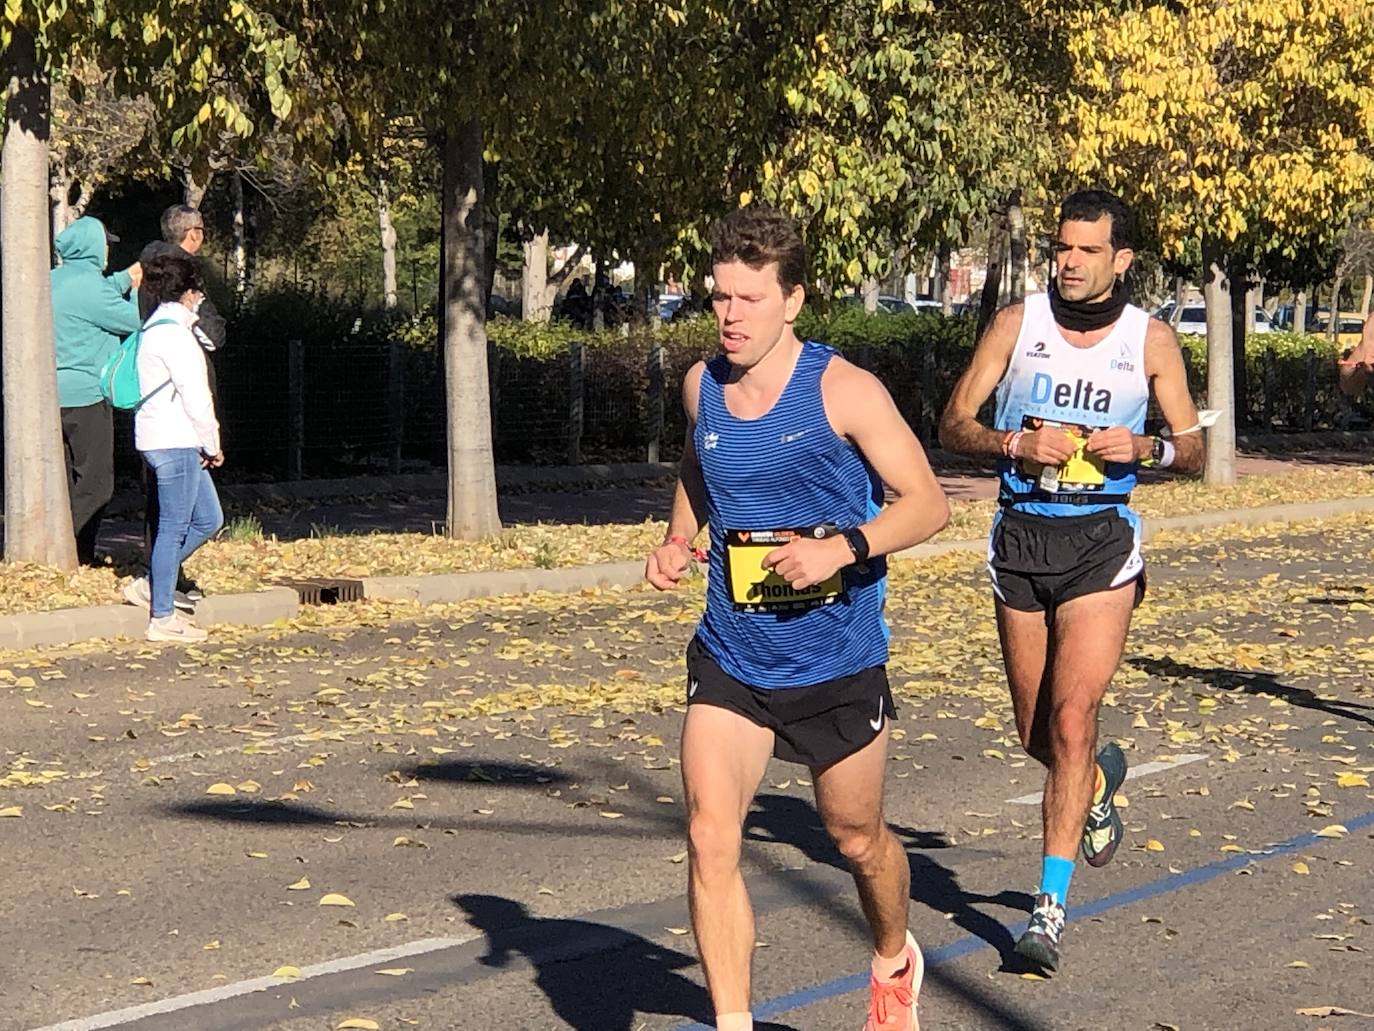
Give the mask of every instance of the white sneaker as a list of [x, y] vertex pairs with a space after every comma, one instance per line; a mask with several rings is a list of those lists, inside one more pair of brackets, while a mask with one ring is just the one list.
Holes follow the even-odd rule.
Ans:
[[[134, 579], [124, 586], [122, 593], [126, 603], [143, 608], [151, 608], [151, 588], [149, 580], [145, 575]], [[173, 602], [176, 609], [190, 614], [195, 611], [196, 603], [184, 592], [175, 590]]]
[[149, 641], [193, 643], [205, 641], [209, 636], [207, 632], [177, 613], [167, 617], [151, 619], [144, 637]]
[[126, 603], [132, 605], [146, 609], [151, 607], [151, 590], [149, 581], [147, 577], [136, 577], [124, 586], [122, 590], [122, 595]]

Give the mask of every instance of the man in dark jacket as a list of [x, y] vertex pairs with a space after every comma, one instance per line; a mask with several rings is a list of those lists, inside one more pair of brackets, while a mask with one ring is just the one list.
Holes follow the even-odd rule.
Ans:
[[[204, 220], [200, 210], [185, 204], [176, 204], [165, 210], [161, 219], [162, 239], [153, 241], [146, 245], [139, 256], [143, 265], [160, 256], [193, 257], [203, 248], [205, 238]], [[207, 374], [212, 396], [218, 408], [217, 382], [214, 355], [224, 344], [226, 337], [226, 322], [211, 300], [207, 297], [201, 302], [192, 331], [206, 353]], [[145, 558], [150, 555], [153, 532], [159, 517], [156, 485], [145, 471]], [[179, 579], [176, 601], [178, 608], [188, 610], [201, 595], [196, 585]], [[141, 319], [145, 322], [156, 306], [153, 298], [140, 296], [139, 302]]]
[[77, 220], [57, 236], [54, 247], [61, 262], [51, 273], [58, 390], [73, 525], [79, 562], [94, 566], [96, 538], [103, 513], [114, 491], [113, 413], [100, 388], [100, 371], [122, 339], [140, 326], [138, 304], [133, 295], [142, 277], [139, 264], [106, 277], [109, 235], [101, 221], [89, 216]]
[[[196, 209], [186, 204], [178, 204], [166, 209], [161, 220], [162, 239], [151, 242], [144, 247], [139, 260], [143, 265], [160, 256], [193, 257], [201, 250], [205, 239], [205, 229], [202, 214]], [[207, 297], [198, 311], [198, 321], [193, 330], [205, 351], [212, 353], [222, 348], [226, 338], [225, 320]], [[145, 321], [156, 306], [152, 299], [140, 296], [140, 317]], [[208, 361], [212, 392], [214, 388], [214, 370], [212, 361]]]

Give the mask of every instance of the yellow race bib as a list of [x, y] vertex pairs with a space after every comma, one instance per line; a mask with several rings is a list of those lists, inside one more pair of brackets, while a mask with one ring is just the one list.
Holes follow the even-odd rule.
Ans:
[[769, 553], [801, 537], [822, 538], [836, 533], [833, 527], [820, 526], [795, 529], [757, 531], [741, 530], [727, 530], [725, 534], [726, 574], [729, 593], [736, 609], [748, 612], [782, 612], [803, 610], [832, 603], [844, 594], [843, 574], [838, 571], [826, 581], [803, 590], [794, 589], [783, 577], [763, 567], [763, 560]]
[[[1076, 424], [1064, 424], [1027, 416], [1023, 421], [1023, 430], [1028, 432], [1048, 427], [1062, 430], [1076, 446], [1076, 450], [1059, 467], [1059, 491], [1102, 491], [1105, 484], [1105, 461], [1100, 456], [1086, 452], [1087, 440], [1094, 428]], [[1036, 480], [1044, 468], [1042, 464], [1028, 460], [1021, 460], [1024, 477]]]

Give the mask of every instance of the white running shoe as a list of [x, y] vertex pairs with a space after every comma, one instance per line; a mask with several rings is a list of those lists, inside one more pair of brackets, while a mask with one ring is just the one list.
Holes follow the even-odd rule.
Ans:
[[[143, 608], [151, 608], [151, 588], [149, 580], [146, 576], [140, 576], [132, 580], [123, 587], [122, 594], [126, 603]], [[186, 593], [179, 590], [174, 592], [173, 604], [176, 609], [188, 613], [195, 612], [196, 602]]]
[[167, 617], [151, 619], [144, 637], [149, 641], [164, 642], [198, 643], [208, 639], [208, 632], [197, 626], [178, 613]]

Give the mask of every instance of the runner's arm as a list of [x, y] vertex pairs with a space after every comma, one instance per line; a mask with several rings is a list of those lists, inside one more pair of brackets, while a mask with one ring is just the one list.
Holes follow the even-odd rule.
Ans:
[[939, 441], [942, 447], [954, 453], [973, 456], [1002, 456], [1004, 434], [978, 422], [978, 412], [1006, 372], [1019, 334], [1023, 310], [1021, 303], [1002, 308], [996, 315], [976, 347], [971, 363], [957, 382], [941, 419], [939, 429]]
[[[661, 590], [673, 589], [686, 572], [694, 554], [690, 546], [706, 523], [705, 486], [693, 439], [697, 415], [701, 379], [705, 364], [699, 362], [690, 369], [683, 383], [683, 403], [688, 425], [664, 543], [652, 552], [646, 562], [645, 578], [650, 584]], [[679, 538], [690, 542], [684, 545]]]
[[[835, 430], [854, 444], [887, 487], [898, 497], [880, 510], [874, 519], [859, 528], [868, 542], [870, 556], [888, 555], [925, 541], [947, 525], [950, 513], [947, 498], [930, 466], [925, 451], [896, 406], [885, 386], [872, 374], [845, 361], [832, 361], [822, 380], [823, 396]], [[844, 551], [846, 565], [853, 557]]]
[[[1145, 370], [1156, 400], [1171, 434], [1169, 440], [1175, 449], [1174, 459], [1169, 468], [1178, 473], [1196, 473], [1201, 471], [1205, 457], [1205, 442], [1199, 424], [1198, 414], [1188, 387], [1186, 368], [1174, 328], [1152, 317], [1146, 335]], [[1148, 458], [1154, 441], [1152, 437], [1137, 437], [1137, 459]]]

